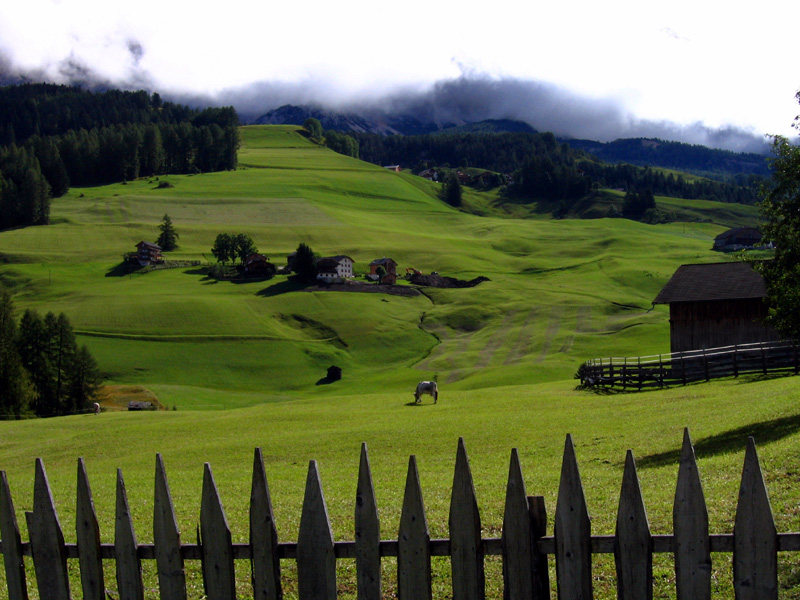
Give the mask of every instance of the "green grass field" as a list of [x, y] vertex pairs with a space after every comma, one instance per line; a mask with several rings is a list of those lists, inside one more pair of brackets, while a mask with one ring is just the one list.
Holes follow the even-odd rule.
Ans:
[[[5, 231], [0, 236], [0, 280], [13, 288], [18, 309], [65, 312], [113, 384], [134, 383], [157, 389], [161, 403], [183, 410], [235, 407], [279, 399], [369, 392], [376, 387], [406, 393], [418, 379], [435, 377], [450, 389], [461, 390], [569, 379], [582, 361], [595, 356], [649, 354], [667, 351], [668, 324], [664, 306], [651, 310], [651, 301], [679, 263], [720, 260], [710, 249], [713, 238], [723, 227], [709, 222], [651, 226], [620, 219], [576, 220], [516, 219], [505, 216], [477, 216], [453, 210], [438, 200], [436, 184], [348, 158], [312, 144], [292, 127], [244, 127], [239, 170], [234, 172], [165, 177], [175, 187], [159, 188], [160, 181], [144, 179], [117, 185], [73, 190], [53, 203], [53, 225]], [[221, 231], [246, 232], [278, 266], [303, 241], [321, 255], [345, 254], [355, 258], [357, 271], [364, 272], [372, 259], [390, 255], [401, 265], [467, 279], [482, 275], [491, 280], [473, 289], [433, 290], [420, 298], [299, 291], [284, 277], [242, 284], [209, 280], [202, 266], [127, 275], [118, 268], [123, 254], [141, 240], [155, 240], [160, 218], [168, 212], [180, 234], [179, 249], [168, 257], [177, 260], [211, 260], [210, 248]], [[709, 220], [731, 206], [681, 202]], [[331, 363], [343, 367], [344, 378], [333, 386], [316, 386]], [[488, 207], [492, 198], [470, 191], [466, 201]]]
[[[149, 388], [170, 411], [154, 413], [114, 413], [0, 423], [0, 469], [7, 472], [21, 526], [31, 507], [34, 457], [43, 457], [68, 541], [74, 540], [75, 459], [86, 459], [104, 542], [112, 542], [115, 470], [122, 467], [140, 542], [151, 540], [154, 455], [163, 454], [184, 539], [194, 541], [204, 461], [211, 463], [237, 543], [246, 541], [252, 449], [263, 447], [281, 541], [296, 539], [308, 460], [318, 459], [336, 540], [352, 539], [352, 516], [360, 442], [368, 442], [385, 540], [396, 536], [408, 455], [417, 455], [432, 537], [445, 537], [457, 439], [463, 436], [469, 452], [486, 536], [499, 536], [510, 450], [519, 448], [529, 494], [543, 494], [552, 520], [565, 435], [573, 434], [595, 534], [612, 534], [626, 448], [632, 448], [641, 465], [640, 475], [653, 533], [668, 533], [682, 429], [689, 426], [696, 446], [714, 532], [731, 532], [746, 435], [755, 435], [780, 531], [799, 530], [797, 476], [800, 469], [796, 378], [730, 380], [646, 393], [600, 395], [574, 390], [577, 365], [590, 357], [665, 354], [669, 348], [668, 311], [650, 302], [680, 264], [725, 260], [710, 250], [713, 238], [735, 219], [757, 218], [751, 207], [658, 198], [667, 210], [691, 212], [695, 221], [652, 226], [621, 219], [574, 220], [518, 219], [495, 207], [496, 198], [468, 191], [465, 201], [479, 215], [456, 211], [438, 200], [436, 184], [337, 155], [312, 144], [291, 127], [246, 127], [237, 172], [167, 177], [174, 187], [159, 190], [156, 180], [73, 190], [52, 205], [53, 225], [0, 232], [0, 282], [11, 288], [17, 309], [65, 312], [113, 384], [135, 384]], [[300, 290], [284, 276], [247, 283], [217, 282], [196, 267], [120, 275], [119, 262], [141, 240], [155, 241], [162, 214], [169, 213], [180, 237], [174, 260], [205, 260], [218, 232], [248, 232], [262, 251], [280, 266], [301, 241], [322, 255], [349, 254], [362, 274], [372, 259], [390, 255], [399, 265], [466, 279], [484, 275], [490, 280], [470, 289], [430, 289], [418, 297]], [[416, 381], [436, 377], [441, 388], [438, 405], [409, 406]], [[782, 555], [782, 597], [799, 599], [797, 558]], [[715, 594], [730, 594], [730, 556], [715, 557]], [[613, 598], [613, 565], [601, 557], [596, 597]], [[656, 569], [659, 598], [670, 598], [670, 559], [660, 557]], [[446, 561], [436, 559], [436, 597], [445, 597], [449, 584]], [[343, 368], [343, 380], [323, 386], [321, 381], [332, 363]], [[352, 568], [343, 566], [342, 597], [352, 597]], [[503, 597], [495, 576], [489, 597]], [[390, 564], [385, 587], [394, 587]], [[195, 577], [192, 597], [202, 597]]]

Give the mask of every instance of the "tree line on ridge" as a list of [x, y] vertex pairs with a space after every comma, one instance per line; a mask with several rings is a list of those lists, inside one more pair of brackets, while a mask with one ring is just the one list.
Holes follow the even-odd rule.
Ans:
[[48, 224], [51, 198], [61, 196], [72, 186], [98, 185], [169, 173], [197, 173], [233, 169], [237, 167], [238, 133], [238, 116], [233, 107], [194, 109], [161, 100], [158, 94], [112, 90], [96, 94], [71, 87], [48, 84], [27, 84], [0, 88], [0, 229], [18, 226]]

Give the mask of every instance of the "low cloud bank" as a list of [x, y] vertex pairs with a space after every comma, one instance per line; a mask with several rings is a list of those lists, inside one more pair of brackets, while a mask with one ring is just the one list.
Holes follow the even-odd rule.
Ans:
[[23, 72], [15, 68], [9, 57], [0, 53], [0, 84], [45, 81], [81, 86], [88, 89], [144, 89], [158, 92], [166, 99], [195, 106], [212, 105], [233, 105], [247, 122], [285, 104], [318, 106], [334, 111], [375, 115], [411, 115], [420, 121], [440, 124], [473, 122], [488, 119], [509, 119], [523, 121], [540, 131], [551, 131], [559, 136], [595, 140], [603, 142], [621, 138], [646, 137], [690, 143], [742, 152], [768, 152], [769, 140], [759, 133], [734, 126], [711, 128], [700, 122], [687, 125], [666, 121], [642, 120], [627, 112], [617, 99], [590, 98], [545, 82], [471, 74], [412, 88], [376, 91], [370, 96], [354, 99], [332, 82], [309, 80], [294, 82], [264, 81], [226, 90], [215, 95], [159, 88], [146, 71], [136, 68], [144, 49], [136, 42], [129, 41], [128, 50], [135, 65], [124, 79], [113, 81], [99, 75], [88, 65], [72, 57], [67, 57], [53, 68]]

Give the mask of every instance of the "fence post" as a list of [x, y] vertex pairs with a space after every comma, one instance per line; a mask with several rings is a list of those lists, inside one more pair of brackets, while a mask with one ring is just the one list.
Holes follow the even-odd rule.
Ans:
[[70, 589], [67, 568], [66, 550], [63, 534], [42, 460], [37, 457], [36, 464], [34, 490], [33, 511], [26, 514], [37, 584], [40, 597], [49, 600], [70, 600]]
[[638, 357], [637, 360], [638, 361], [637, 366], [638, 386], [638, 390], [641, 391], [643, 383], [643, 373], [641, 367], [641, 357]]
[[416, 457], [410, 456], [399, 529], [398, 534], [398, 562], [397, 566], [398, 588], [398, 596], [400, 600], [432, 600], [432, 591], [430, 538], [416, 463]]
[[653, 595], [652, 560], [653, 544], [632, 450], [627, 451], [616, 524], [615, 557], [619, 600], [650, 600]]
[[236, 594], [235, 574], [231, 533], [209, 462], [205, 463], [203, 480], [200, 519], [200, 525], [202, 568], [205, 592], [208, 597], [215, 600], [235, 600]]
[[517, 449], [513, 448], [511, 454], [506, 492], [502, 532], [502, 546], [504, 589], [504, 600], [549, 600], [549, 589], [545, 597], [537, 593], [537, 571], [535, 567], [535, 538], [533, 534], [533, 524]]
[[708, 360], [705, 349], [703, 349], [702, 352], [704, 364], [705, 379], [708, 381], [710, 380], [709, 367]]
[[186, 600], [185, 576], [183, 559], [181, 555], [181, 547], [180, 534], [162, 457], [160, 453], [156, 455], [156, 468], [154, 502], [153, 530], [160, 594], [162, 600]]
[[100, 533], [87, 473], [83, 459], [79, 457], [77, 475], [76, 512], [76, 533], [79, 555], [80, 573], [84, 600], [105, 600], [105, 588], [102, 564]]
[[777, 533], [766, 487], [756, 450], [753, 437], [748, 437], [747, 445], [734, 527], [734, 542], [733, 565], [734, 588], [737, 600], [778, 600], [777, 552], [778, 548]]
[[21, 543], [21, 538], [6, 473], [5, 471], [0, 471], [0, 538], [2, 538], [7, 589], [9, 593], [9, 600], [28, 600], [27, 588], [24, 562]]
[[531, 517], [531, 529], [533, 537], [533, 547], [531, 568], [533, 577], [533, 600], [546, 600], [550, 599], [549, 575], [547, 555], [539, 551], [537, 542], [546, 535], [547, 517], [545, 502], [543, 496], [527, 496], [528, 510]]
[[381, 578], [380, 539], [380, 524], [366, 443], [362, 443], [356, 495], [355, 518], [355, 533], [358, 600], [380, 600], [382, 585]]
[[454, 600], [483, 600], [485, 596], [484, 558], [481, 537], [481, 521], [472, 477], [463, 438], [459, 438], [449, 514], [449, 528], [450, 534], [453, 596]]
[[299, 529], [297, 548], [298, 596], [301, 600], [334, 600], [337, 594], [336, 575], [336, 561], [334, 551], [334, 540], [316, 461], [312, 459], [309, 464], [306, 487]]
[[117, 469], [115, 532], [116, 578], [120, 600], [143, 600], [144, 594], [141, 572], [141, 562], [137, 554], [137, 541], [130, 513], [127, 495], [121, 469]]
[[591, 547], [591, 525], [577, 463], [572, 437], [568, 433], [565, 444], [555, 517], [556, 572], [559, 600], [586, 600], [592, 598]]
[[250, 542], [252, 554], [251, 567], [251, 578], [255, 600], [282, 600], [282, 594], [278, 548], [278, 539], [271, 500], [261, 448], [256, 448], [254, 454], [253, 473], [252, 477], [249, 520], [250, 528]]
[[711, 571], [710, 540], [708, 530], [708, 514], [695, 456], [688, 429], [685, 429], [673, 510], [674, 545], [677, 600], [711, 600]]

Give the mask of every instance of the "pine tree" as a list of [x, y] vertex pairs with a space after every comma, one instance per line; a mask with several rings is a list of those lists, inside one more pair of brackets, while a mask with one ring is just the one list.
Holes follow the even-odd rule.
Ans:
[[447, 176], [443, 185], [440, 196], [443, 201], [454, 207], [459, 207], [462, 203], [462, 192], [457, 173], [451, 171]]
[[33, 395], [30, 381], [21, 361], [17, 346], [17, 332], [13, 304], [10, 293], [3, 291], [0, 295], [0, 415], [19, 416], [25, 412]]
[[97, 363], [87, 347], [83, 345], [74, 353], [67, 376], [67, 405], [71, 409], [70, 412], [78, 412], [86, 408], [94, 399], [102, 379]]
[[171, 251], [177, 249], [177, 240], [179, 236], [175, 230], [171, 220], [168, 214], [163, 215], [162, 222], [158, 227], [161, 232], [156, 242], [164, 251]]
[[297, 248], [293, 265], [293, 269], [303, 281], [312, 282], [316, 276], [316, 258], [312, 249], [303, 242]]

